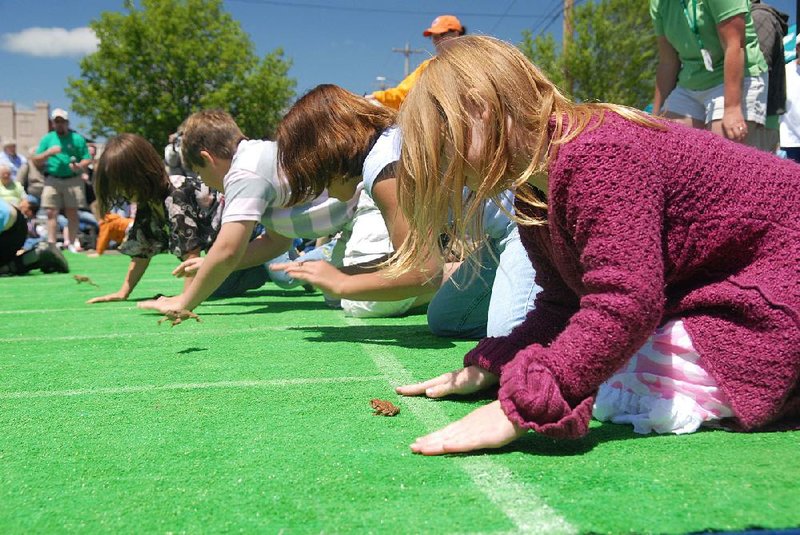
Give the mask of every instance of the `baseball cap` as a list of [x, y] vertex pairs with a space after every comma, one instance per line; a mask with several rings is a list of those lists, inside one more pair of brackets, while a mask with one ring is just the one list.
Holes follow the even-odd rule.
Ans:
[[51, 115], [51, 119], [54, 120], [57, 118], [60, 118], [64, 120], [68, 120], [68, 112], [60, 108], [57, 108], [52, 111]]
[[442, 34], [451, 31], [463, 32], [463, 27], [458, 18], [452, 15], [441, 15], [433, 20], [431, 27], [427, 29], [423, 32], [423, 36], [427, 37], [434, 34]]

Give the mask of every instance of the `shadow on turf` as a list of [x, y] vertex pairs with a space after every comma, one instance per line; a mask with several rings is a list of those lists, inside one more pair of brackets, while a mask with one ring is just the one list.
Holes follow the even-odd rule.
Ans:
[[426, 326], [412, 325], [367, 325], [363, 326], [316, 326], [292, 327], [288, 330], [304, 331], [310, 334], [304, 340], [312, 342], [355, 342], [386, 346], [394, 346], [413, 349], [446, 349], [455, 347], [453, 341], [433, 336]]

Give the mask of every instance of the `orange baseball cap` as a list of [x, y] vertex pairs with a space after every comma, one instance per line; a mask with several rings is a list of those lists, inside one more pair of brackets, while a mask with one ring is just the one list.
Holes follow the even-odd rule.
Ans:
[[442, 15], [433, 20], [431, 27], [427, 29], [423, 32], [423, 36], [428, 37], [434, 34], [438, 35], [452, 31], [463, 32], [463, 27], [458, 18], [452, 15]]

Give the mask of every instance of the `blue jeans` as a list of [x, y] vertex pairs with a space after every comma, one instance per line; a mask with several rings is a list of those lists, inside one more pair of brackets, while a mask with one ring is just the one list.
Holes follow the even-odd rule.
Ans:
[[273, 270], [270, 266], [275, 263], [282, 263], [294, 261], [299, 259], [303, 261], [330, 260], [331, 256], [331, 252], [337, 240], [334, 239], [323, 245], [310, 250], [301, 256], [295, 253], [293, 249], [270, 261], [265, 264], [268, 270], [270, 280], [277, 286], [283, 289], [289, 289], [306, 284], [304, 281], [294, 279], [281, 270]]
[[239, 296], [244, 294], [247, 290], [260, 288], [270, 279], [265, 265], [259, 265], [244, 269], [232, 272], [210, 296], [214, 298], [222, 298]]
[[501, 239], [488, 239], [473, 254], [474, 258], [467, 259], [440, 288], [428, 307], [428, 322], [430, 330], [437, 336], [464, 338], [475, 338], [504, 336], [524, 320], [528, 312], [533, 309], [535, 296], [541, 290], [535, 282], [535, 271], [520, 240], [518, 231], [515, 227], [507, 236]]

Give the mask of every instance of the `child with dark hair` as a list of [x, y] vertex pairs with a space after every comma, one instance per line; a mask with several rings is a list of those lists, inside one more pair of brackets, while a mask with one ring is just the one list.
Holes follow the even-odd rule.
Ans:
[[[218, 192], [210, 190], [197, 176], [168, 175], [161, 157], [149, 142], [135, 134], [123, 133], [109, 140], [95, 170], [95, 188], [101, 213], [109, 213], [116, 202], [123, 199], [136, 204], [136, 215], [119, 250], [132, 258], [121, 288], [116, 292], [91, 299], [87, 303], [126, 300], [145, 272], [153, 256], [169, 251], [183, 261], [200, 256], [201, 251], [208, 250], [219, 231], [221, 207], [221, 200]], [[240, 281], [229, 295], [241, 294], [248, 289], [260, 287], [267, 279], [266, 270], [262, 265], [246, 280]], [[184, 292], [191, 282], [191, 277], [185, 281]]]

